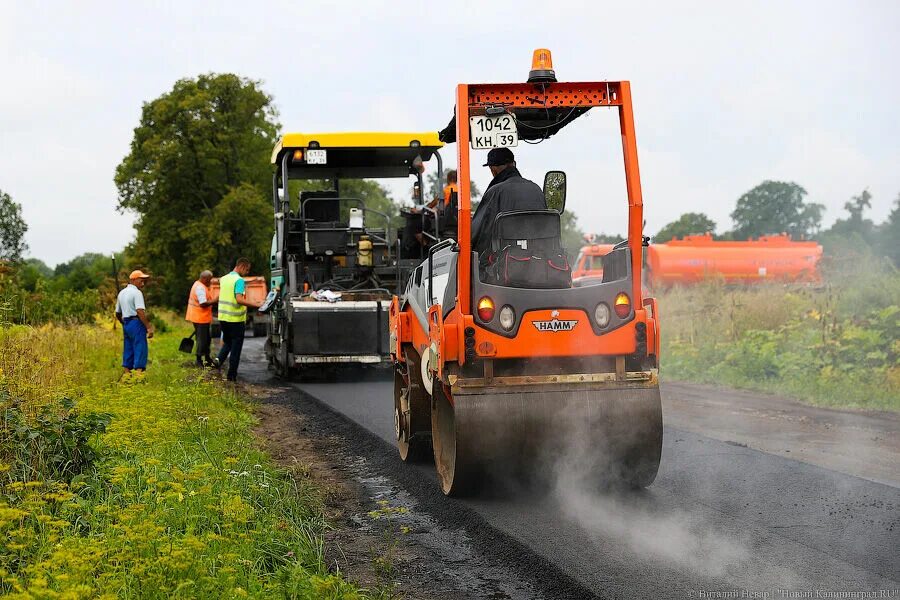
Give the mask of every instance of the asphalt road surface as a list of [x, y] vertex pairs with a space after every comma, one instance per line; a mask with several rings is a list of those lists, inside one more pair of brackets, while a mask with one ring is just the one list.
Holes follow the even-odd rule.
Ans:
[[[885, 468], [866, 479], [845, 473], [855, 469], [836, 458], [837, 470], [755, 449], [743, 439], [724, 440], [666, 425], [660, 475], [648, 490], [607, 495], [587, 491], [563, 479], [547, 496], [526, 492], [452, 501], [477, 514], [484, 523], [521, 544], [600, 597], [630, 598], [643, 597], [676, 598], [724, 597], [715, 592], [757, 594], [742, 597], [788, 598], [788, 591], [816, 594], [820, 591], [885, 593], [881, 597], [900, 597], [900, 474], [900, 464], [888, 460]], [[293, 385], [387, 443], [394, 445], [392, 383], [384, 378], [329, 383], [301, 383]], [[686, 412], [678, 408], [679, 401], [690, 394], [715, 397], [719, 392], [712, 388], [677, 385], [664, 388], [664, 422], [686, 423]], [[395, 470], [412, 469], [438, 486], [432, 466], [406, 466], [398, 459], [381, 474], [389, 478]], [[841, 447], [845, 454], [859, 456], [850, 432]], [[248, 342], [247, 353], [260, 353], [260, 346]], [[887, 436], [898, 422], [888, 419]], [[818, 464], [830, 464], [827, 458], [819, 457]], [[679, 395], [678, 402], [667, 399], [667, 395]]]

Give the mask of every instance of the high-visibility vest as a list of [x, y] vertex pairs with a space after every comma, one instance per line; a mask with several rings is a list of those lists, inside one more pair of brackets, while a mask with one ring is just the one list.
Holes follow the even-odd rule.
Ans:
[[189, 295], [187, 311], [185, 319], [190, 322], [195, 323], [204, 324], [212, 322], [212, 306], [210, 305], [205, 307], [201, 306], [198, 295], [198, 291], [202, 288], [205, 292], [206, 301], [209, 302], [210, 298], [210, 292], [208, 287], [198, 280], [194, 282]]
[[447, 207], [450, 203], [453, 193], [458, 193], [458, 187], [456, 183], [452, 183], [444, 186], [444, 206]]
[[232, 272], [220, 279], [220, 293], [218, 301], [218, 315], [219, 321], [228, 322], [246, 322], [247, 307], [237, 303], [234, 289], [237, 281], [242, 278], [236, 272]]

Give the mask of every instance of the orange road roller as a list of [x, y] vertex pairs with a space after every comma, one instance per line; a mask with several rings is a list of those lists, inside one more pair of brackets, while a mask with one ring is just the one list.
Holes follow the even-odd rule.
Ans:
[[[456, 143], [458, 159], [458, 237], [430, 246], [427, 258], [413, 270], [402, 296], [394, 296], [390, 309], [390, 346], [395, 369], [394, 420], [400, 457], [405, 461], [426, 460], [433, 455], [443, 493], [456, 496], [472, 493], [495, 476], [526, 475], [571, 467], [599, 485], [611, 481], [642, 488], [652, 483], [659, 468], [663, 430], [658, 378], [659, 328], [656, 301], [642, 293], [643, 210], [630, 86], [628, 81], [557, 82], [549, 50], [536, 50], [527, 83], [459, 84], [456, 89], [454, 118], [439, 136], [444, 143]], [[543, 182], [543, 208], [517, 209], [514, 188], [483, 196], [477, 243], [473, 243], [470, 185], [471, 159], [476, 151], [516, 147], [520, 142], [545, 143], [592, 109], [616, 109], [620, 126], [628, 207], [628, 238], [603, 257], [603, 279], [573, 288], [570, 265], [560, 239], [560, 218], [565, 208], [566, 174], [549, 170]], [[505, 199], [493, 208], [484, 206], [502, 195]]]

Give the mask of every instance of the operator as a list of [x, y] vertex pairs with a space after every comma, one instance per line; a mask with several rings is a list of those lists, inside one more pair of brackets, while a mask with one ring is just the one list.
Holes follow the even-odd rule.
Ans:
[[249, 274], [251, 266], [249, 259], [241, 257], [237, 260], [234, 269], [220, 280], [220, 293], [218, 301], [218, 315], [222, 331], [223, 345], [215, 363], [219, 367], [228, 357], [229, 363], [226, 379], [233, 382], [237, 380], [237, 373], [244, 339], [247, 308], [259, 308], [260, 304], [251, 301], [246, 298], [246, 286], [243, 277]]
[[[446, 174], [447, 182], [443, 189], [443, 203], [441, 210], [446, 209], [450, 204], [453, 192], [458, 194], [457, 174], [457, 170], [448, 170]], [[433, 210], [440, 200], [440, 197], [435, 197], [427, 206]]]
[[516, 166], [514, 155], [510, 149], [503, 147], [490, 150], [485, 165], [490, 169], [493, 179], [486, 190], [476, 210], [471, 222], [472, 248], [485, 258], [485, 253], [490, 250], [493, 223], [497, 215], [502, 212], [529, 210], [547, 210], [545, 197], [540, 186], [522, 177]]
[[211, 338], [210, 331], [212, 320], [212, 305], [216, 303], [211, 297], [209, 287], [213, 275], [211, 271], [205, 270], [200, 273], [198, 280], [192, 286], [188, 300], [188, 305], [185, 319], [193, 324], [197, 342], [196, 357], [196, 366], [201, 367], [205, 366], [210, 367], [214, 364], [210, 354], [210, 346]]
[[457, 216], [456, 211], [458, 204], [453, 202], [458, 195], [457, 174], [457, 170], [448, 170], [446, 175], [448, 184], [443, 187], [443, 201], [441, 204], [441, 197], [434, 198], [427, 206], [438, 213], [440, 227], [439, 238], [443, 239], [450, 238], [456, 239], [457, 235]]
[[147, 316], [142, 290], [150, 276], [139, 270], [133, 270], [129, 276], [129, 284], [118, 293], [115, 310], [116, 317], [123, 327], [123, 357], [122, 364], [124, 371], [121, 381], [128, 382], [142, 379], [146, 368], [148, 356], [148, 344], [147, 339], [153, 337], [154, 330]]

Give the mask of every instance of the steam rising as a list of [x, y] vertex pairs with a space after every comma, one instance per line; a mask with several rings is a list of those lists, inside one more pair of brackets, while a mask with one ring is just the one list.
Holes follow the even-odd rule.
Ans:
[[746, 541], [731, 538], [717, 531], [698, 517], [681, 511], [661, 510], [645, 492], [611, 491], [604, 493], [586, 489], [578, 476], [569, 468], [560, 473], [555, 485], [555, 494], [566, 516], [575, 521], [592, 536], [611, 539], [618, 543], [623, 543], [636, 554], [657, 559], [677, 568], [715, 577], [725, 576], [730, 567], [738, 566], [749, 558]]
[[749, 540], [717, 531], [709, 522], [697, 515], [663, 506], [657, 490], [635, 490], [612, 487], [599, 489], [597, 478], [598, 467], [607, 470], [616, 467], [598, 449], [598, 442], [587, 423], [574, 427], [562, 453], [555, 456], [551, 463], [553, 475], [553, 492], [564, 514], [575, 522], [594, 539], [611, 541], [625, 546], [638, 556], [655, 558], [674, 568], [719, 578], [732, 570], [738, 570], [750, 558]]

